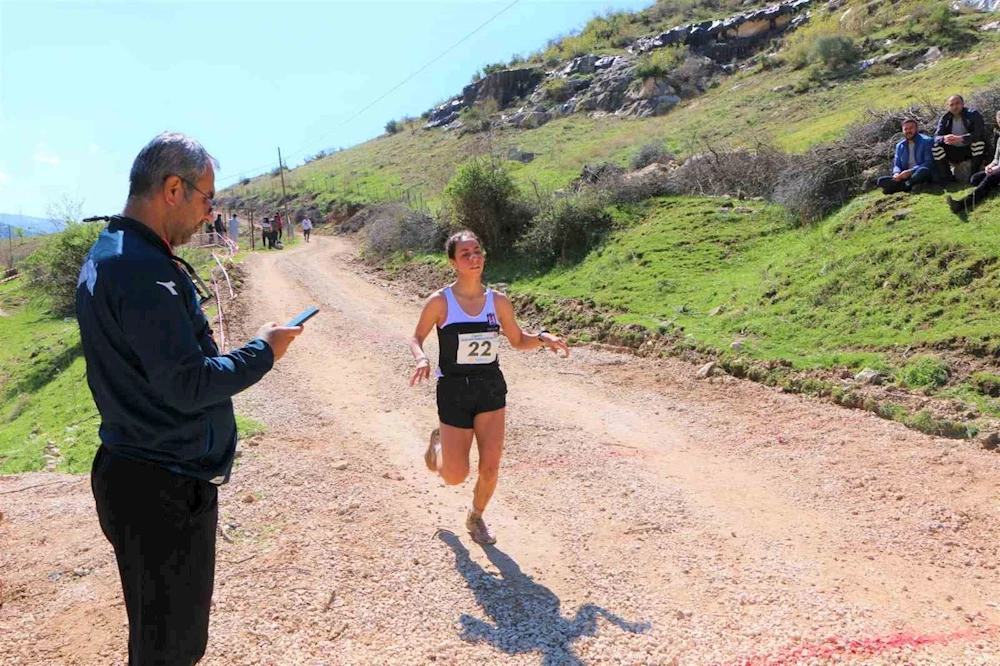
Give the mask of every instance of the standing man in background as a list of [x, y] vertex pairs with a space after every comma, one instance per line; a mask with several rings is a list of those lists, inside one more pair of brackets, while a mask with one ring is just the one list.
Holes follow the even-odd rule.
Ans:
[[190, 265], [175, 256], [172, 248], [186, 243], [212, 217], [216, 161], [196, 140], [181, 134], [163, 133], [142, 148], [131, 168], [129, 195], [122, 215], [114, 216], [89, 253], [78, 279], [76, 307], [89, 385], [101, 417], [100, 444], [93, 463], [91, 481], [101, 528], [115, 550], [129, 623], [128, 666], [192, 666], [206, 651], [215, 568], [218, 486], [228, 481], [238, 443], [232, 396], [260, 381], [303, 329], [265, 323], [254, 340], [227, 354], [221, 355], [201, 306], [209, 297]]
[[229, 223], [229, 236], [232, 242], [238, 246], [239, 238], [239, 221], [236, 213], [233, 213], [231, 219]]
[[265, 248], [270, 249], [272, 244], [272, 224], [270, 219], [265, 216], [262, 222], [262, 244]]
[[309, 243], [312, 226], [311, 221], [307, 215], [301, 222], [301, 226], [303, 233], [305, 241]]
[[272, 230], [275, 235], [277, 240], [280, 241], [282, 240], [282, 222], [281, 218], [280, 213], [276, 213], [273, 223], [273, 230]]
[[220, 212], [214, 222], [214, 227], [216, 235], [216, 239], [215, 240], [216, 244], [223, 245], [223, 238], [226, 236], [225, 225]]

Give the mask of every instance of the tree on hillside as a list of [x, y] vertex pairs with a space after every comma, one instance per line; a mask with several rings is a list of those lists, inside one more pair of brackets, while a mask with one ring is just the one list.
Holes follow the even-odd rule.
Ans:
[[46, 210], [46, 214], [56, 228], [60, 229], [73, 223], [81, 221], [84, 202], [83, 198], [75, 198], [65, 193], [58, 201], [50, 202]]
[[510, 247], [526, 225], [531, 216], [509, 171], [501, 160], [473, 158], [458, 168], [446, 187], [445, 194], [453, 220], [452, 226], [469, 229], [479, 236], [488, 250], [498, 251]]
[[7, 239], [8, 253], [8, 258], [7, 265], [8, 269], [14, 269], [14, 238], [18, 239], [18, 244], [22, 244], [25, 236], [24, 230], [20, 227], [16, 227], [8, 224], [6, 225], [0, 225], [0, 235], [5, 235]]

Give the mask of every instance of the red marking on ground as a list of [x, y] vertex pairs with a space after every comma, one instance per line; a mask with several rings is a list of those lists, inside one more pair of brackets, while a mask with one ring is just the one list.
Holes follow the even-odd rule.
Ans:
[[957, 641], [979, 637], [994, 633], [995, 630], [965, 630], [948, 633], [919, 635], [906, 633], [901, 633], [890, 636], [854, 639], [832, 637], [823, 642], [801, 645], [783, 652], [770, 655], [759, 655], [731, 662], [730, 666], [787, 666], [811, 659], [827, 659], [837, 656], [864, 658], [877, 656], [903, 647], [920, 648], [935, 645], [941, 645]]

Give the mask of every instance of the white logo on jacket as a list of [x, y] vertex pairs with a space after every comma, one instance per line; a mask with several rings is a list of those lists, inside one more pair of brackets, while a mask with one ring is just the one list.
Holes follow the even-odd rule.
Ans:
[[176, 283], [173, 281], [167, 282], [163, 282], [157, 281], [156, 284], [160, 285], [167, 289], [172, 295], [176, 296], [179, 294], [176, 290]]

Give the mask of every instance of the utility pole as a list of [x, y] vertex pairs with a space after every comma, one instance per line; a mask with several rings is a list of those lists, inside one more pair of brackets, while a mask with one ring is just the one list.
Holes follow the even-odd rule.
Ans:
[[294, 235], [294, 231], [291, 220], [289, 216], [285, 202], [286, 197], [286, 193], [284, 175], [284, 167], [280, 149], [280, 145], [278, 148], [279, 164], [279, 172], [281, 180], [282, 192], [282, 209], [285, 214], [285, 218], [289, 233], [289, 239]]

